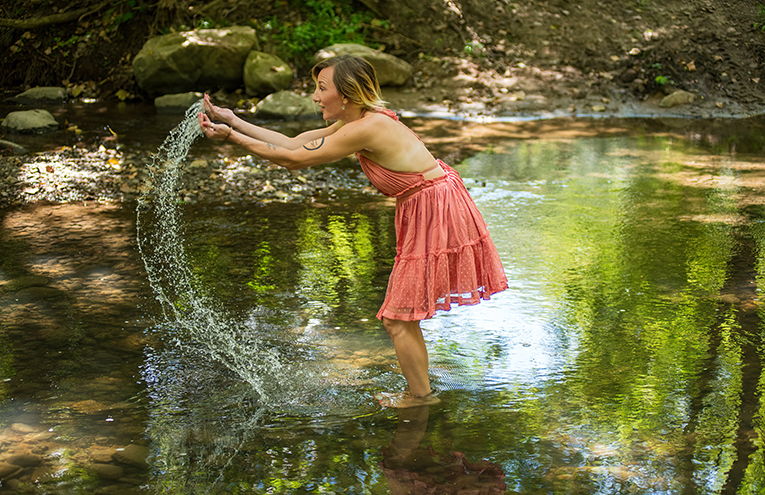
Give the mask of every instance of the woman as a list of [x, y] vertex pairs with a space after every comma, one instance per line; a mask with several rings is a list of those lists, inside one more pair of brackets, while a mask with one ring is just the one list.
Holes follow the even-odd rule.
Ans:
[[419, 138], [390, 111], [385, 109], [374, 68], [362, 58], [345, 55], [322, 61], [313, 68], [312, 75], [317, 87], [312, 98], [321, 110], [323, 118], [334, 123], [325, 128], [305, 132], [293, 138], [246, 122], [229, 110], [212, 105], [207, 94], [204, 99], [205, 112], [198, 115], [205, 137], [237, 143], [253, 153], [288, 169], [298, 169], [332, 162], [356, 153], [364, 171], [374, 186], [384, 194], [397, 198], [396, 215], [397, 256], [389, 281], [385, 300], [377, 315], [392, 339], [400, 366], [408, 385], [408, 392], [381, 397], [382, 406], [409, 407], [437, 402], [431, 390], [428, 374], [428, 355], [419, 322], [432, 316], [437, 309], [449, 310], [452, 304], [475, 304], [506, 288], [507, 282], [499, 257], [483, 220], [457, 172], [433, 157]]

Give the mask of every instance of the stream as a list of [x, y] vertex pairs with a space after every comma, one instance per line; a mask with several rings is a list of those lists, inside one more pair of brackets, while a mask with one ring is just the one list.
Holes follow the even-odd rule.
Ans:
[[[301, 201], [168, 203], [176, 227], [161, 225], [157, 207], [142, 210], [136, 202], [81, 201], [16, 205], [0, 211], [0, 493], [82, 494], [325, 493], [376, 494], [398, 493], [741, 494], [765, 491], [763, 319], [758, 287], [765, 274], [765, 137], [765, 120], [592, 119], [468, 122], [419, 117], [404, 119], [435, 153], [458, 170], [483, 214], [506, 269], [510, 288], [477, 306], [454, 308], [422, 323], [440, 404], [407, 410], [381, 409], [372, 396], [405, 387], [389, 337], [374, 316], [381, 303], [395, 252], [394, 201], [365, 190], [349, 190]], [[108, 125], [130, 151], [155, 152], [182, 116], [158, 116], [143, 108], [101, 111], [72, 108], [60, 110], [85, 131], [75, 141], [104, 139]], [[190, 147], [189, 160], [246, 154], [199, 140]], [[25, 144], [46, 149], [41, 137], [30, 137]]]

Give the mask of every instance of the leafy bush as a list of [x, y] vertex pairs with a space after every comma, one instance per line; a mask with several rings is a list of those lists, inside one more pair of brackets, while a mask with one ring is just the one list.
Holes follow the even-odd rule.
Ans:
[[282, 22], [275, 16], [266, 21], [263, 27], [268, 37], [275, 43], [277, 55], [298, 65], [309, 64], [314, 53], [322, 48], [335, 43], [356, 43], [365, 44], [368, 26], [375, 25], [385, 27], [385, 22], [374, 19], [372, 14], [367, 12], [354, 12], [348, 0], [333, 1], [329, 0], [294, 0], [290, 3], [296, 7], [303, 6], [306, 13], [304, 20], [294, 23]]

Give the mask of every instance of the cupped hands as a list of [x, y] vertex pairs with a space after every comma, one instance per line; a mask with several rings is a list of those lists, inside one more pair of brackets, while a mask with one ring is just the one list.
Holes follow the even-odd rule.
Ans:
[[198, 121], [203, 133], [207, 138], [215, 140], [226, 140], [230, 135], [232, 131], [232, 128], [225, 124], [214, 124], [205, 112], [198, 112]]

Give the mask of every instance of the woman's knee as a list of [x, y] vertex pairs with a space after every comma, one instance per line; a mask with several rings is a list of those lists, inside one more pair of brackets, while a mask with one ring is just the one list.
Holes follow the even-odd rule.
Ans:
[[406, 332], [417, 330], [419, 327], [419, 321], [413, 321], [397, 320], [383, 317], [382, 321], [384, 327], [390, 336], [394, 338]]
[[383, 325], [389, 335], [393, 337], [398, 334], [402, 331], [402, 320], [394, 320], [383, 316], [382, 321]]

